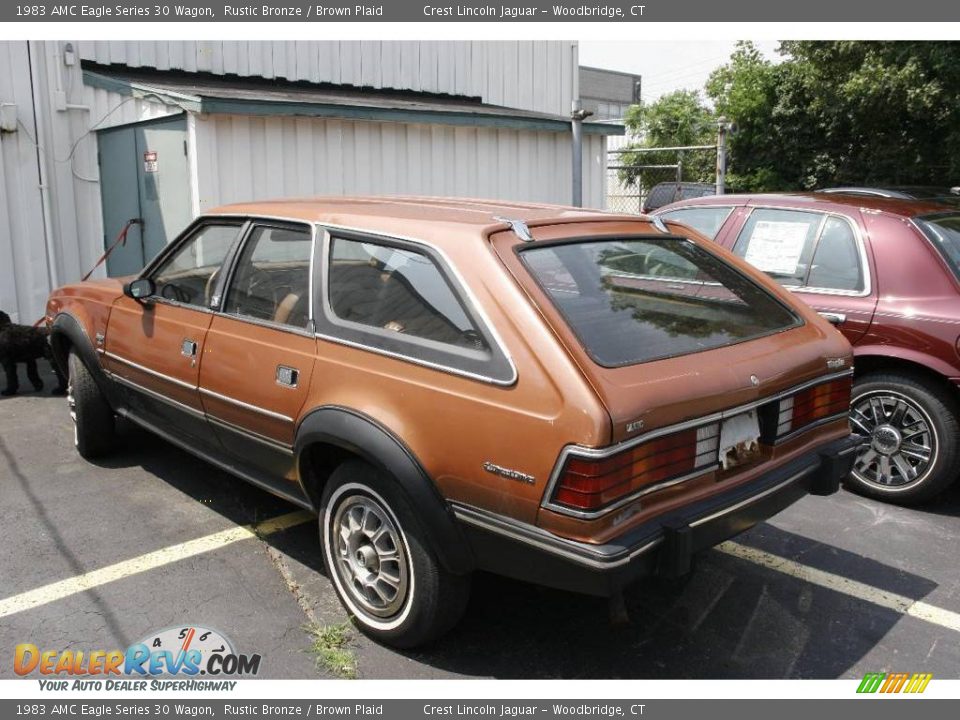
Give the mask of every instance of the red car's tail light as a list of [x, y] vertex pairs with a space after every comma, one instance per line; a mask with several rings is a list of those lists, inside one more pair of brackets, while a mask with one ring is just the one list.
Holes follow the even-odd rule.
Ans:
[[845, 377], [810, 387], [791, 396], [780, 400], [777, 430], [777, 438], [782, 437], [823, 419], [847, 412], [849, 408], [852, 388], [852, 377]]
[[719, 423], [712, 424], [673, 433], [643, 443], [621, 452], [599, 459], [593, 459], [571, 455], [561, 469], [553, 494], [553, 502], [577, 510], [596, 511], [638, 491], [716, 465], [719, 440]]

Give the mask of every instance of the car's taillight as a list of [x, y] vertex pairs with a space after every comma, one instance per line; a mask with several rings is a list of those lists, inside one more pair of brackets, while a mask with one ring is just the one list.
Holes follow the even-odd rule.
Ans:
[[780, 400], [776, 436], [780, 438], [823, 419], [847, 412], [849, 408], [852, 386], [852, 377], [845, 377], [810, 387]]
[[719, 440], [719, 423], [711, 424], [680, 431], [644, 442], [629, 449], [600, 459], [594, 459], [572, 455], [566, 461], [560, 472], [553, 494], [553, 502], [576, 510], [595, 511], [646, 488], [716, 465]]

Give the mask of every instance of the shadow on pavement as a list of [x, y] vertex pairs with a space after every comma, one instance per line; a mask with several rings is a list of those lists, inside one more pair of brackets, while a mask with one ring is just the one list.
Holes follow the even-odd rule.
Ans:
[[[435, 669], [465, 675], [505, 678], [833, 678], [845, 675], [902, 617], [896, 613], [715, 551], [701, 556], [694, 572], [679, 585], [652, 580], [631, 589], [627, 599], [631, 623], [611, 625], [606, 600], [557, 591], [477, 572], [470, 605], [459, 627], [424, 651], [399, 654], [385, 648], [371, 650], [386, 661], [423, 663]], [[233, 477], [127, 423], [121, 429], [125, 449], [105, 462], [104, 467], [119, 468], [140, 465], [175, 489], [241, 525], [292, 511], [297, 508]], [[762, 524], [737, 541], [916, 600], [925, 597], [937, 586], [934, 582], [883, 563]], [[307, 523], [264, 539], [268, 544], [318, 572], [323, 572], [315, 525]]]
[[[606, 600], [550, 590], [489, 575], [478, 575], [468, 612], [459, 627], [427, 651], [408, 655], [417, 661], [462, 674], [507, 678], [832, 678], [841, 677], [878, 643], [902, 617], [896, 613], [711, 550], [700, 558], [695, 571], [680, 583], [651, 580], [630, 589], [627, 600], [631, 621], [621, 625], [610, 624]], [[937, 587], [933, 582], [865, 558], [820, 545], [817, 559], [832, 555], [831, 565], [844, 567], [846, 577], [870, 578], [874, 584], [919, 599]], [[763, 524], [763, 544], [780, 547], [799, 546], [812, 542]]]

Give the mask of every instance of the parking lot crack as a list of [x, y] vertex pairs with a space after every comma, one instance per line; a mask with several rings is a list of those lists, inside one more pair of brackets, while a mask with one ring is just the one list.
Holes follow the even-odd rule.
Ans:
[[311, 625], [317, 624], [317, 618], [314, 609], [316, 603], [312, 601], [308, 594], [296, 580], [287, 563], [283, 553], [265, 543], [268, 556], [279, 574], [287, 589], [293, 596], [302, 611]]

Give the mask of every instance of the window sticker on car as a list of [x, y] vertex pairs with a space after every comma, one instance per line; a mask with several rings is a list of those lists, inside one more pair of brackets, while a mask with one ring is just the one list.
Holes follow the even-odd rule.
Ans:
[[761, 220], [756, 223], [746, 251], [745, 260], [764, 272], [788, 275], [796, 274], [805, 246], [810, 223], [804, 222], [774, 221]]

